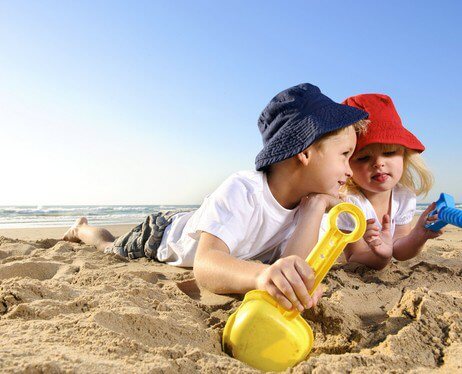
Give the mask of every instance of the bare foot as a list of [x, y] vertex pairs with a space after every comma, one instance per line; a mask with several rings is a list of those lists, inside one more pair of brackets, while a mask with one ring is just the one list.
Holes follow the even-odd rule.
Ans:
[[81, 241], [78, 237], [78, 232], [77, 234], [78, 228], [79, 226], [88, 224], [88, 222], [87, 218], [83, 217], [81, 217], [76, 220], [73, 226], [72, 226], [67, 230], [62, 239], [66, 241], [74, 242], [76, 243], [80, 243]]

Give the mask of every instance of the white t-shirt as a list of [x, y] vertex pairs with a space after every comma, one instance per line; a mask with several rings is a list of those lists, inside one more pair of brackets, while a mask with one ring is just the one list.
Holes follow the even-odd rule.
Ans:
[[[408, 189], [402, 186], [397, 185], [392, 189], [391, 204], [391, 219], [390, 232], [393, 237], [396, 225], [404, 225], [411, 222], [416, 212], [416, 195]], [[347, 195], [346, 201], [354, 204], [362, 209], [367, 219], [374, 218], [376, 223], [380, 230], [382, 229], [382, 218], [379, 219], [370, 201], [362, 194]], [[338, 227], [343, 230], [352, 231], [354, 228], [354, 220], [345, 214], [339, 217], [338, 222]], [[324, 234], [327, 227], [327, 215], [324, 215], [321, 226], [320, 235]]]
[[200, 208], [196, 211], [176, 214], [172, 222], [165, 230], [157, 255], [159, 260], [172, 265], [189, 267], [193, 266], [194, 258], [201, 231], [207, 232], [221, 239], [227, 246], [232, 256], [241, 259], [259, 260], [266, 263], [272, 263], [280, 257], [285, 247], [287, 240], [294, 231], [298, 216], [298, 207], [291, 210], [286, 209], [280, 205], [271, 193], [264, 173], [255, 171], [241, 171], [232, 175], [221, 184], [212, 194], [205, 198]]

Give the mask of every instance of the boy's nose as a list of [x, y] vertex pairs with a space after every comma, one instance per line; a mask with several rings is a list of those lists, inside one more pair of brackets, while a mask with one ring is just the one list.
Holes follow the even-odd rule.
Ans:
[[347, 168], [345, 175], [349, 178], [351, 178], [353, 174], [353, 172], [349, 164], [348, 163]]

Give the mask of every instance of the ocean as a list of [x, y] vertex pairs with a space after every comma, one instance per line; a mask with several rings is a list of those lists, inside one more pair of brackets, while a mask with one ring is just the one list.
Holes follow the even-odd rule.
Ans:
[[[84, 205], [80, 206], [0, 206], [0, 229], [5, 228], [49, 227], [65, 227], [69, 226], [78, 218], [84, 216], [88, 218], [90, 223], [94, 225], [133, 224], [142, 222], [147, 215], [161, 210], [198, 208], [198, 205], [111, 205], [105, 206]], [[427, 204], [417, 204], [417, 213], [421, 213], [427, 206]], [[456, 207], [462, 210], [462, 204], [458, 203]]]
[[147, 215], [161, 210], [197, 208], [197, 205], [111, 205], [105, 206], [83, 205], [77, 206], [0, 206], [0, 229], [5, 228], [49, 227], [65, 227], [69, 226], [78, 218], [84, 216], [88, 218], [90, 224], [95, 225], [130, 224], [141, 223]]

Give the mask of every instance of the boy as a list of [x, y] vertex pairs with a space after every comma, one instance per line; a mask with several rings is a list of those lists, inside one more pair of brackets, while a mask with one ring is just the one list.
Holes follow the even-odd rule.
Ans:
[[190, 212], [169, 212], [150, 215], [145, 222], [116, 240], [107, 230], [90, 226], [85, 218], [81, 218], [64, 236], [64, 240], [83, 241], [107, 252], [134, 258], [145, 256], [177, 266], [193, 266], [196, 279], [199, 284], [215, 293], [244, 293], [253, 289], [267, 290], [286, 309], [297, 308], [301, 311], [314, 305], [320, 296], [320, 288], [311, 298], [308, 292], [314, 281], [313, 272], [304, 260], [316, 243], [323, 213], [338, 203], [339, 189], [352, 174], [348, 161], [356, 145], [356, 130], [363, 126], [368, 114], [359, 109], [335, 103], [321, 92], [318, 87], [306, 83], [287, 89], [273, 98], [261, 114], [258, 124], [264, 143], [263, 149], [256, 157], [256, 171], [238, 172], [229, 177], [219, 188], [206, 198], [198, 210]]

